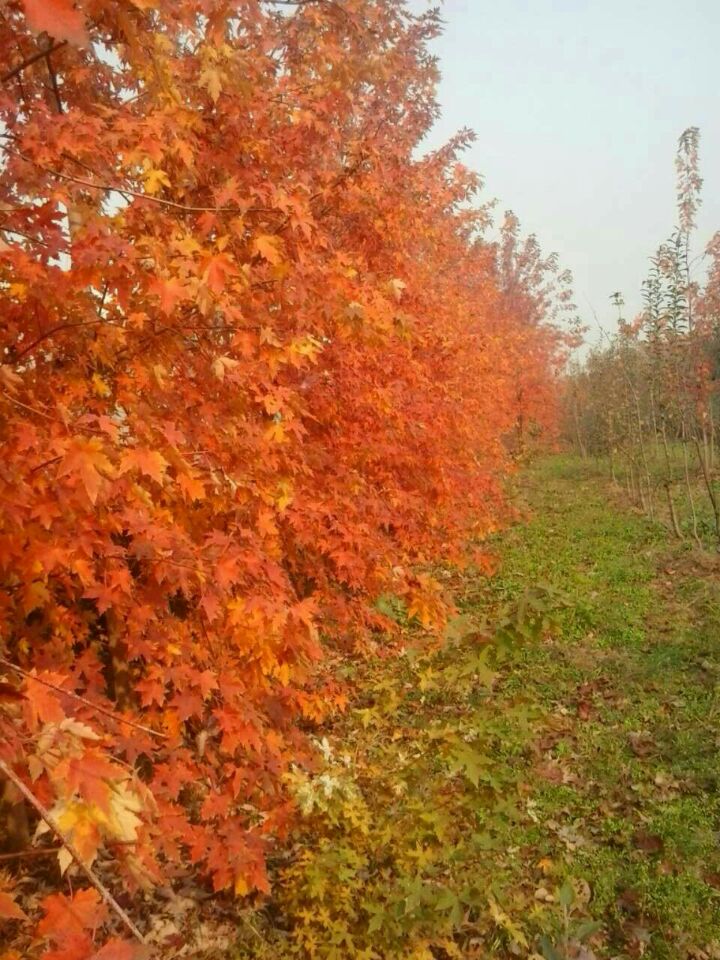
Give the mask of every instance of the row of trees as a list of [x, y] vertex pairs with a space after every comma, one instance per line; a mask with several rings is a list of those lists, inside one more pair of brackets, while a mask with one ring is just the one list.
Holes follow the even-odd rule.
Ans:
[[[557, 315], [570, 308], [567, 280], [508, 214], [495, 244], [483, 239], [489, 208], [472, 204], [480, 181], [458, 161], [469, 134], [418, 160], [416, 148], [436, 116], [436, 66], [426, 47], [439, 28], [436, 12], [413, 17], [401, 0], [308, 0], [276, 3], [253, 0], [7, 0], [0, 18], [0, 444], [0, 761], [10, 845], [22, 854], [32, 834], [57, 848], [58, 874], [84, 875], [89, 890], [49, 897], [33, 941], [26, 939], [22, 954], [77, 960], [94, 955], [91, 933], [106, 920], [143, 939], [122, 892], [191, 873], [238, 895], [267, 890], [266, 855], [294, 815], [283, 777], [290, 765], [314, 763], [307, 730], [347, 701], [336, 664], [390, 643], [393, 624], [373, 606], [380, 594], [393, 593], [424, 628], [440, 632], [448, 605], [428, 566], [462, 559], [507, 516], [502, 483], [512, 465], [512, 450], [555, 419], [556, 376], [567, 343]], [[0, 886], [0, 923], [13, 923], [21, 943], [33, 902], [19, 898], [9, 873]]]
[[[693, 238], [702, 185], [698, 163], [699, 129], [691, 127], [680, 136], [676, 159], [679, 225], [651, 259], [649, 275], [643, 284], [644, 310], [632, 324], [622, 318], [622, 299], [619, 294], [612, 295], [619, 312], [619, 333], [604, 339], [583, 364], [572, 369], [566, 383], [565, 419], [567, 435], [582, 455], [606, 458], [612, 478], [626, 487], [629, 497], [651, 517], [666, 523], [677, 537], [690, 537], [699, 543], [709, 534], [720, 540], [720, 492], [717, 488], [717, 442], [720, 412], [717, 401], [717, 379], [720, 372], [720, 234], [716, 234], [703, 255], [693, 257]], [[704, 267], [707, 271], [703, 282], [698, 281]]]

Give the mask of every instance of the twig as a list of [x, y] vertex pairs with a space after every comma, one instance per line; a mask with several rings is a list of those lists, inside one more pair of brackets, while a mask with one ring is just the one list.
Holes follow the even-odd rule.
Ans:
[[80, 695], [56, 685], [49, 681], [40, 678], [26, 671], [0, 655], [0, 664], [15, 671], [21, 675], [78, 701], [92, 709], [113, 719], [119, 723], [125, 724], [142, 731], [159, 739], [167, 740], [168, 736], [138, 723], [125, 718], [110, 710], [87, 699]]
[[83, 860], [71, 841], [66, 838], [52, 815], [18, 776], [4, 761], [0, 758], [0, 770], [17, 788], [24, 797], [34, 808], [42, 819], [58, 838], [71, 856], [87, 877], [104, 901], [121, 920], [136, 939], [142, 944], [146, 942], [144, 936], [125, 911], [117, 902], [108, 889], [92, 870]]
[[[21, 859], [34, 859], [57, 854], [62, 849], [62, 845], [56, 846], [49, 846], [37, 848], [30, 848], [13, 852], [0, 854], [0, 862]], [[124, 847], [135, 846], [137, 841], [129, 841], [117, 840], [115, 841], [106, 841], [107, 845], [111, 847], [115, 846]]]
[[20, 351], [15, 353], [15, 361], [17, 362], [37, 347], [39, 344], [53, 336], [57, 333], [67, 329], [95, 326], [101, 324], [114, 325], [118, 325], [102, 317], [94, 320], [71, 322], [60, 324], [41, 335]]
[[4, 853], [0, 854], [0, 862], [21, 859], [32, 859], [56, 854], [63, 847], [57, 846], [55, 847], [48, 847], [29, 849], [8, 853]]
[[95, 183], [86, 179], [65, 174], [47, 167], [20, 151], [5, 148], [6, 153], [16, 156], [54, 177], [60, 180], [103, 192], [113, 192], [130, 196], [134, 198], [189, 213], [202, 212], [219, 213], [238, 213], [242, 215], [280, 215], [280, 211], [272, 208], [253, 207], [245, 208], [238, 205], [230, 206], [200, 206], [184, 204], [145, 193], [123, 186]]
[[49, 420], [56, 423], [56, 419], [47, 414], [16, 399], [5, 391], [0, 390], [0, 396], [2, 396], [8, 401], [23, 409]]
[[33, 236], [10, 227], [2, 225], [4, 226], [0, 226], [0, 232], [10, 233], [11, 234], [16, 235], [41, 246], [48, 247], [49, 245], [46, 241], [33, 237]]

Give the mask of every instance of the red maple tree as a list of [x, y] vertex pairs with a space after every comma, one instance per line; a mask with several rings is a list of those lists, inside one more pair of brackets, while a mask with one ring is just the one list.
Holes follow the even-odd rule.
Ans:
[[[124, 884], [142, 884], [191, 868], [209, 877], [215, 890], [266, 891], [265, 847], [282, 834], [292, 812], [281, 778], [290, 763], [310, 762], [306, 729], [345, 704], [347, 692], [334, 678], [334, 662], [377, 645], [388, 625], [372, 606], [379, 594], [394, 592], [427, 629], [440, 629], [446, 606], [428, 565], [460, 559], [504, 517], [503, 480], [511, 463], [506, 438], [522, 424], [550, 421], [554, 365], [563, 342], [550, 318], [552, 261], [521, 245], [512, 218], [496, 246], [481, 239], [489, 211], [470, 205], [480, 181], [457, 161], [468, 135], [420, 159], [415, 149], [436, 116], [436, 66], [426, 44], [438, 31], [437, 13], [413, 17], [399, 0], [319, 0], [284, 4], [246, 0], [8, 0], [0, 20], [0, 297], [2, 308], [0, 387], [0, 645], [5, 681], [0, 697], [0, 762], [27, 787], [63, 839], [62, 870], [77, 856], [89, 868], [100, 849], [112, 849]], [[76, 932], [56, 920], [66, 901], [50, 900], [38, 932], [74, 960], [93, 952], [86, 930], [107, 917], [93, 891], [86, 891], [89, 921]], [[0, 896], [0, 916], [20, 917], [8, 891]]]

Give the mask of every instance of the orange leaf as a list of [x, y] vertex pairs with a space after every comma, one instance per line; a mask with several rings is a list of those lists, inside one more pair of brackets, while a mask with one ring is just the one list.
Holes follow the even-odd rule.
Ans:
[[72, 0], [24, 0], [27, 23], [33, 32], [38, 33], [46, 32], [55, 40], [64, 40], [77, 46], [85, 46], [89, 40], [85, 24], [85, 18], [80, 10], [75, 9]]
[[77, 435], [71, 441], [67, 449], [58, 473], [60, 477], [74, 474], [79, 476], [93, 505], [96, 503], [101, 483], [102, 473], [112, 473], [112, 465], [103, 451], [101, 441], [96, 438], [87, 439]]
[[88, 930], [92, 931], [105, 921], [108, 913], [107, 905], [103, 902], [95, 889], [89, 888], [77, 891], [70, 899], [61, 893], [47, 896], [42, 902], [45, 915], [38, 925], [38, 934], [61, 943]]
[[282, 261], [280, 246], [281, 241], [278, 237], [270, 235], [258, 235], [253, 242], [253, 253], [260, 256], [271, 264], [276, 265]]
[[0, 891], [0, 919], [15, 919], [22, 920], [27, 919], [27, 916], [21, 908], [16, 904], [13, 896], [8, 893]]
[[202, 500], [205, 496], [205, 486], [198, 478], [190, 474], [180, 474], [178, 478], [178, 484], [185, 497], [189, 500]]
[[172, 277], [165, 279], [158, 278], [151, 284], [150, 291], [160, 297], [160, 310], [167, 315], [172, 314], [178, 302], [187, 298], [188, 294], [188, 287], [177, 278]]
[[132, 960], [138, 953], [137, 946], [125, 940], [120, 940], [113, 938], [106, 943], [102, 948], [92, 955], [91, 960]]
[[162, 484], [165, 478], [165, 473], [169, 464], [161, 454], [157, 451], [146, 448], [138, 447], [127, 451], [123, 457], [119, 471], [121, 475], [131, 470], [136, 469], [141, 473]]
[[[47, 723], [58, 723], [65, 719], [65, 713], [60, 704], [57, 694], [50, 688], [29, 676], [26, 680], [26, 700], [36, 722]], [[65, 679], [64, 675], [51, 673], [43, 673], [41, 678], [60, 686]]]

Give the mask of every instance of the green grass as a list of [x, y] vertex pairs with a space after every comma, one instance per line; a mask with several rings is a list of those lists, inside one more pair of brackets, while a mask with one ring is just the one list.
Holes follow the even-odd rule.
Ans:
[[[298, 787], [316, 798], [316, 805], [292, 839], [292, 854], [279, 852], [273, 897], [252, 914], [253, 936], [239, 941], [237, 957], [408, 958], [443, 960], [447, 957], [583, 957], [587, 960], [707, 960], [720, 957], [720, 708], [720, 590], [715, 557], [668, 540], [665, 530], [622, 506], [605, 479], [576, 459], [554, 457], [524, 474], [517, 486], [529, 518], [494, 539], [501, 571], [492, 579], [454, 578], [462, 618], [446, 648], [356, 665], [357, 704], [344, 719], [323, 731], [334, 753], [325, 771], [339, 786], [327, 797], [312, 776]], [[497, 636], [487, 661], [482, 659], [488, 623]]]
[[[695, 534], [702, 545], [711, 550], [717, 549], [718, 541], [713, 512], [697, 451], [692, 443], [683, 444], [678, 441], [669, 442], [667, 459], [662, 446], [647, 437], [645, 445], [645, 452], [652, 491], [652, 514], [655, 520], [668, 531], [673, 531], [665, 486], [669, 478], [671, 494], [682, 538], [691, 543], [695, 543]], [[591, 473], [598, 477], [611, 477], [611, 460], [606, 456], [589, 458], [584, 461], [578, 460], [577, 468], [584, 472], [586, 479]], [[617, 488], [627, 498], [627, 486], [630, 475], [628, 463], [622, 456], [616, 456], [614, 473]], [[713, 464], [710, 470], [712, 487], [716, 497], [720, 497], [717, 467]], [[643, 491], [647, 499], [646, 481], [643, 479]], [[690, 483], [690, 490], [686, 481], [686, 457], [688, 478]], [[694, 509], [695, 523], [693, 528], [692, 514]], [[641, 508], [639, 502], [634, 506]]]
[[539, 574], [572, 597], [576, 603], [551, 643], [526, 647], [523, 663], [507, 681], [547, 708], [576, 715], [570, 731], [548, 752], [570, 771], [572, 788], [538, 784], [536, 797], [541, 819], [576, 823], [589, 843], [559, 854], [568, 868], [590, 885], [592, 915], [603, 922], [607, 942], [600, 956], [637, 956], [666, 959], [688, 956], [720, 936], [720, 826], [718, 696], [720, 689], [720, 587], [709, 563], [698, 564], [684, 546], [670, 544], [659, 527], [613, 503], [606, 482], [588, 475], [580, 461], [556, 458], [531, 472], [524, 489], [534, 516], [528, 526], [516, 528], [501, 540], [502, 572], [495, 589], [507, 594]]

